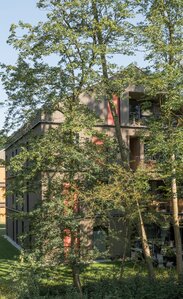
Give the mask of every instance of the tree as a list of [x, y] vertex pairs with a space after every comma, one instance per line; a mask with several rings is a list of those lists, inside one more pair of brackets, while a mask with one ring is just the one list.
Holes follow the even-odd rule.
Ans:
[[144, 15], [144, 22], [138, 24], [141, 35], [140, 43], [144, 47], [147, 54], [146, 57], [151, 67], [151, 74], [143, 80], [143, 85], [145, 86], [146, 94], [159, 100], [161, 107], [161, 114], [158, 119], [153, 122], [150, 132], [151, 148], [150, 152], [154, 154], [161, 154], [157, 160], [159, 169], [165, 176], [168, 181], [169, 190], [171, 194], [173, 210], [173, 225], [174, 229], [176, 250], [177, 269], [178, 277], [182, 276], [183, 271], [182, 256], [182, 245], [179, 226], [177, 182], [179, 181], [182, 164], [182, 124], [182, 107], [183, 103], [182, 90], [182, 59], [181, 55], [182, 51], [182, 19], [183, 21], [182, 10], [183, 6], [182, 1], [151, 1], [137, 1], [136, 3], [140, 13]]
[[[109, 61], [109, 55], [115, 55], [116, 53], [127, 54], [134, 51], [130, 47], [131, 38], [134, 26], [127, 21], [131, 15], [127, 1], [88, 1], [84, 0], [80, 1], [72, 1], [72, 6], [70, 1], [38, 1], [38, 7], [48, 9], [47, 21], [34, 26], [20, 22], [18, 28], [26, 32], [21, 38], [18, 38], [16, 32], [17, 26], [12, 24], [9, 42], [20, 52], [16, 67], [8, 66], [4, 66], [5, 70], [2, 78], [9, 97], [9, 110], [10, 114], [17, 123], [29, 119], [34, 113], [36, 108], [43, 104], [47, 110], [52, 111], [57, 109], [62, 112], [62, 108], [64, 104], [68, 99], [68, 94], [71, 100], [70, 103], [71, 110], [73, 103], [78, 101], [78, 95], [84, 90], [92, 87], [96, 94], [96, 98], [107, 97], [109, 106], [114, 120], [116, 137], [118, 142], [118, 147], [120, 155], [120, 162], [123, 168], [129, 169], [126, 147], [123, 140], [119, 121], [115, 106], [112, 99], [114, 94], [118, 96], [125, 90], [127, 83], [131, 82], [129, 74], [125, 77], [115, 76], [110, 80], [118, 68]], [[141, 212], [138, 205], [137, 205], [141, 227], [143, 233], [142, 240], [144, 244], [146, 259], [151, 263], [151, 258]], [[54, 54], [58, 57], [54, 67], [44, 61], [48, 56]], [[151, 265], [149, 273], [152, 278], [154, 276]]]
[[[8, 66], [3, 65], [5, 71], [2, 79], [9, 98], [9, 105], [10, 119], [14, 118], [14, 122], [27, 121], [28, 116], [31, 116], [33, 111], [42, 104], [54, 108], [69, 95], [76, 96], [83, 90], [89, 88], [99, 82], [103, 85], [97, 90], [101, 95], [106, 97], [110, 90], [110, 99], [114, 89], [119, 93], [122, 89], [118, 83], [118, 90], [111, 81], [107, 91], [103, 87], [104, 76], [101, 77], [101, 68], [102, 63], [101, 54], [107, 59], [108, 55], [121, 51], [122, 48], [124, 53], [129, 53], [129, 42], [127, 42], [125, 37], [123, 42], [119, 41], [124, 31], [127, 36], [130, 24], [126, 20], [130, 15], [125, 2], [117, 1], [114, 3], [107, 1], [84, 1], [75, 1], [70, 4], [70, 1], [38, 1], [38, 8], [48, 9], [47, 21], [34, 26], [20, 22], [18, 26], [12, 24], [8, 43], [19, 51], [19, 57], [16, 66]], [[107, 76], [112, 76], [115, 67], [108, 59], [105, 63], [108, 72]], [[47, 57], [51, 55], [55, 55], [55, 65], [51, 66], [45, 62]], [[97, 37], [99, 26], [102, 30], [104, 47], [101, 45]], [[22, 37], [17, 37], [16, 32], [17, 27], [25, 33]], [[97, 16], [94, 16], [94, 5], [98, 9]], [[17, 107], [25, 108], [21, 110]]]
[[0, 148], [3, 149], [5, 145], [7, 138], [7, 136], [2, 132], [4, 131], [0, 131]]
[[[88, 261], [93, 258], [91, 244], [86, 243], [82, 236], [90, 232], [83, 232], [83, 227], [88, 221], [94, 224], [96, 216], [91, 217], [90, 208], [81, 198], [80, 194], [84, 193], [100, 182], [107, 181], [109, 174], [108, 164], [107, 160], [109, 159], [111, 163], [116, 159], [116, 147], [114, 141], [104, 134], [100, 133], [94, 128], [95, 118], [93, 114], [84, 106], [80, 104], [75, 104], [70, 111], [70, 106], [62, 107], [64, 111], [64, 121], [56, 128], [52, 128], [43, 136], [37, 137], [37, 143], [35, 140], [36, 136], [29, 140], [29, 148], [22, 144], [20, 153], [10, 160], [10, 168], [15, 177], [10, 187], [9, 185], [9, 192], [16, 192], [20, 203], [20, 196], [25, 192], [41, 192], [37, 185], [41, 182], [41, 189], [43, 193], [43, 199], [33, 211], [29, 213], [20, 213], [21, 217], [27, 217], [30, 222], [30, 232], [25, 236], [25, 242], [27, 241], [27, 235], [32, 238], [32, 250], [28, 250], [29, 260], [35, 260], [37, 269], [43, 266], [51, 267], [65, 263], [71, 267], [73, 276], [73, 282], [82, 297], [82, 290], [80, 282], [80, 267], [84, 261]], [[97, 137], [100, 141], [100, 145], [97, 145], [94, 141]], [[28, 186], [25, 182], [29, 182]]]
[[[111, 175], [109, 176], [108, 183], [102, 182], [93, 186], [93, 188], [83, 194], [87, 206], [92, 206], [89, 210], [91, 215], [95, 215], [99, 212], [103, 217], [103, 221], [106, 222], [113, 218], [113, 214], [115, 210], [115, 216], [118, 215], [118, 223], [121, 219], [125, 228], [124, 251], [124, 259], [125, 257], [129, 246], [129, 242], [134, 241], [128, 239], [132, 236], [132, 232], [139, 233], [149, 276], [152, 279], [154, 279], [153, 273], [154, 273], [152, 265], [151, 254], [148, 243], [146, 243], [147, 237], [144, 224], [157, 223], [158, 219], [157, 215], [152, 204], [152, 197], [150, 193], [150, 188], [149, 181], [152, 177], [144, 167], [140, 167], [136, 172], [130, 171], [120, 167], [120, 165], [113, 164], [108, 167], [111, 171]], [[120, 278], [122, 278], [124, 264], [124, 260], [122, 258]], [[112, 236], [117, 238], [115, 230], [112, 230]], [[123, 176], [123, 182], [121, 185], [121, 179]]]

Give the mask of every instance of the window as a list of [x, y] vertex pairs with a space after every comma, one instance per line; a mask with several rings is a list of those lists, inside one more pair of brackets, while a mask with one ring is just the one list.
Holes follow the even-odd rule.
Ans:
[[95, 227], [94, 226], [93, 233], [93, 245], [94, 249], [95, 249], [101, 253], [106, 251], [107, 249], [108, 232], [107, 228], [99, 226]]
[[24, 225], [24, 221], [22, 221], [22, 233], [24, 233], [25, 229]]
[[12, 194], [12, 208], [14, 208], [15, 202], [15, 196], [16, 195]]
[[27, 192], [26, 195], [27, 208], [27, 212], [29, 212], [29, 192]]
[[17, 219], [15, 225], [16, 223], [16, 243], [18, 243], [18, 238], [19, 230], [18, 225], [18, 221]]
[[131, 121], [139, 120], [140, 118], [141, 113], [140, 110], [140, 104], [136, 101], [138, 100], [132, 99], [131, 98], [130, 102], [129, 106], [130, 105], [129, 109], [130, 107], [130, 114], [129, 116]]
[[15, 226], [14, 222], [15, 222], [14, 218], [12, 218], [12, 238], [14, 242], [15, 240]]

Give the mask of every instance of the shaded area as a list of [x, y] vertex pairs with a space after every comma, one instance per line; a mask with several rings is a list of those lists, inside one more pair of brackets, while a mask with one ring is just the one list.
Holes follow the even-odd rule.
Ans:
[[[90, 264], [85, 264], [81, 266], [81, 278], [84, 294], [83, 299], [106, 299], [110, 298], [119, 299], [117, 298], [126, 299], [179, 299], [183, 298], [183, 283], [176, 280], [175, 273], [175, 269], [156, 269], [156, 276], [157, 278], [155, 282], [150, 282], [147, 276], [145, 265], [142, 261], [138, 261], [135, 263], [129, 260], [124, 263], [124, 270], [122, 279], [120, 279], [120, 273], [121, 261], [109, 261], [97, 262]], [[72, 285], [72, 276], [71, 269], [66, 265], [56, 267], [35, 269], [37, 275], [32, 277], [32, 281], [38, 286], [39, 294], [33, 299], [44, 298], [76, 299], [80, 297]], [[17, 260], [20, 252], [10, 244], [3, 236], [5, 232], [4, 227], [0, 225], [0, 299], [15, 299], [16, 297], [14, 285], [10, 276], [15, 270], [15, 263]], [[30, 269], [22, 269], [23, 272]], [[22, 279], [26, 280], [26, 276]], [[22, 283], [19, 280], [18, 284]]]
[[20, 253], [20, 252], [3, 237], [5, 234], [5, 226], [4, 224], [0, 224], [0, 298], [2, 299], [11, 298], [15, 298], [14, 295], [14, 291], [11, 289], [13, 288], [12, 281], [12, 277], [9, 275], [14, 273], [15, 269], [15, 260], [16, 262]]
[[8, 260], [13, 260], [11, 261], [17, 260], [18, 257], [20, 253], [19, 250], [18, 250], [13, 246], [3, 237], [5, 234], [5, 226], [2, 224], [0, 224], [0, 262], [4, 262], [3, 263], [7, 261], [8, 263]]
[[[142, 265], [136, 265], [135, 269], [132, 263], [125, 266], [124, 277], [119, 280], [119, 264], [107, 263], [103, 264], [93, 264], [87, 267], [82, 274], [82, 278], [84, 299], [107, 299], [111, 298], [116, 299], [120, 298], [129, 299], [179, 299], [183, 298], [183, 286], [182, 282], [178, 282], [175, 277], [175, 270], [156, 269], [157, 279], [153, 282], [149, 280], [144, 270]], [[69, 271], [61, 269], [65, 275], [66, 280], [60, 280], [60, 285], [58, 280], [51, 284], [46, 283], [40, 285], [40, 298], [60, 298], [69, 299], [73, 298], [75, 299], [79, 298], [77, 291], [72, 286], [71, 281], [67, 280], [69, 276]]]
[[[145, 266], [142, 262], [136, 263], [135, 264], [130, 261], [125, 262], [124, 274], [121, 280], [120, 277], [120, 268], [121, 264], [119, 260], [116, 262], [109, 262], [95, 263], [88, 265], [84, 265], [81, 274], [81, 278], [83, 289], [84, 299], [107, 299], [111, 298], [138, 299], [179, 299], [183, 298], [183, 284], [177, 281], [175, 275], [175, 269], [156, 269], [156, 275], [157, 279], [153, 282], [148, 279]], [[42, 277], [41, 281], [39, 281], [39, 298], [60, 298], [69, 299], [73, 298], [76, 299], [80, 297], [72, 285], [71, 274], [70, 268], [62, 266], [58, 268], [48, 269], [40, 273]]]

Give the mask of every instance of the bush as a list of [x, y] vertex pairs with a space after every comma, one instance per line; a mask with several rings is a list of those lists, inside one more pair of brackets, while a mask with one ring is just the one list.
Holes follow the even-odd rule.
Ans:
[[183, 299], [183, 284], [178, 284], [175, 279], [163, 280], [157, 280], [154, 282], [148, 280], [150, 279], [139, 276], [135, 277], [121, 280], [122, 281], [112, 280], [106, 280], [95, 283], [91, 283], [85, 286], [84, 291], [87, 295], [88, 299], [120, 299], [160, 299], [158, 298], [165, 299]]
[[[143, 270], [136, 276], [131, 271], [120, 280], [118, 279], [119, 275], [119, 267], [118, 270], [118, 275], [116, 275], [116, 270], [108, 266], [112, 265], [107, 263], [107, 267], [98, 267], [96, 273], [92, 267], [87, 270], [87, 276], [82, 278], [85, 282], [83, 285], [83, 299], [138, 299], [183, 299], [183, 283], [178, 282], [172, 272], [172, 276], [166, 271], [160, 271], [158, 278], [154, 281], [150, 281]], [[49, 269], [50, 271], [43, 267], [38, 267], [38, 265], [30, 256], [26, 264], [19, 264], [19, 270], [17, 265], [17, 269], [14, 281], [17, 286], [16, 290], [17, 296], [14, 293], [14, 298], [23, 299], [69, 299], [79, 299], [80, 297], [76, 290], [72, 285], [72, 280], [65, 279], [71, 277], [71, 272], [66, 268], [58, 269], [58, 273], [53, 271], [55, 269]], [[56, 274], [56, 282], [54, 279]]]
[[[134, 276], [136, 277], [125, 278], [120, 281], [113, 279], [106, 279], [94, 282], [88, 283], [83, 286], [83, 299], [128, 299], [170, 299], [183, 299], [183, 283], [178, 283], [175, 278], [163, 279], [159, 279], [152, 282], [148, 278], [140, 276]], [[79, 299], [80, 297], [75, 288], [70, 285], [52, 286], [46, 286], [35, 284], [33, 277], [32, 279], [26, 281], [26, 287], [19, 291], [18, 299], [37, 299], [41, 298], [50, 299]]]

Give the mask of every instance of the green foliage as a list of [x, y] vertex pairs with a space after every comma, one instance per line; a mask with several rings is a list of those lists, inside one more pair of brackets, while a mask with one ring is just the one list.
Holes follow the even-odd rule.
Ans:
[[[72, 6], [70, 1], [38, 1], [38, 7], [43, 8], [48, 11], [47, 19], [44, 23], [40, 22], [35, 26], [20, 21], [18, 25], [12, 24], [8, 41], [19, 53], [19, 55], [16, 66], [6, 65], [1, 65], [4, 69], [2, 76], [3, 83], [8, 95], [9, 114], [6, 121], [6, 129], [14, 124], [18, 125], [33, 116], [38, 107], [45, 105], [45, 109], [55, 109], [60, 102], [64, 102], [70, 96], [74, 101], [81, 92], [89, 87], [93, 86], [97, 89], [97, 93], [106, 96], [101, 76], [101, 68], [102, 66], [101, 55], [105, 55], [108, 61], [107, 67], [110, 77], [118, 67], [110, 62], [109, 55], [114, 55], [117, 53], [123, 53], [127, 54], [131, 52], [130, 42], [131, 38], [132, 26], [128, 21], [131, 14], [126, 1], [72, 1]], [[116, 85], [120, 93], [122, 89], [118, 83], [111, 79], [108, 83], [110, 92], [117, 91]], [[55, 60], [55, 65], [49, 65], [49, 56], [53, 56]], [[102, 45], [98, 38], [97, 33], [99, 30], [102, 35]], [[97, 18], [93, 9], [95, 4], [98, 12]], [[95, 86], [98, 82], [102, 82], [99, 87]], [[21, 38], [18, 32], [22, 33]]]
[[144, 299], [148, 299], [161, 298], [165, 299], [174, 298], [181, 298], [183, 293], [182, 294], [182, 284], [177, 284], [174, 279], [170, 280], [165, 279], [163, 280], [157, 280], [153, 283], [146, 279], [141, 276], [135, 276], [137, 277], [124, 279], [121, 281], [111, 280], [107, 280], [101, 281], [96, 284], [89, 284], [86, 288], [88, 294], [88, 298], [117, 298]]
[[3, 150], [7, 141], [7, 137], [4, 133], [3, 131], [4, 130], [0, 131], [0, 151], [2, 148]]
[[[91, 211], [92, 215], [99, 213], [104, 214], [104, 218], [108, 217], [110, 213], [113, 209], [119, 212], [122, 218], [127, 219], [129, 222], [136, 223], [138, 218], [137, 201], [139, 202], [142, 207], [142, 211], [147, 210], [152, 200], [151, 196], [149, 192], [150, 187], [148, 182], [150, 178], [147, 171], [143, 168], [140, 168], [135, 172], [123, 169], [120, 165], [112, 164], [109, 167], [110, 175], [107, 184], [104, 182], [99, 182], [91, 191], [89, 190], [83, 194], [86, 205], [89, 206], [91, 205]], [[150, 213], [146, 212], [148, 214], [147, 218], [150, 223]]]
[[[165, 6], [163, 1], [135, 1], [136, 9], [145, 16], [145, 22], [139, 26], [137, 31], [141, 33], [138, 37], [139, 44], [145, 46], [148, 54], [147, 59], [155, 62], [153, 68], [155, 72], [147, 73], [135, 72], [129, 76], [130, 68], [126, 71], [125, 79], [117, 75], [110, 79], [117, 67], [109, 63], [109, 54], [113, 56], [117, 53], [129, 54], [133, 49], [129, 46], [132, 37], [133, 27], [128, 21], [131, 16], [131, 9], [128, 1], [49, 1], [39, 0], [38, 8], [48, 9], [47, 20], [34, 26], [20, 22], [18, 26], [12, 25], [9, 39], [9, 43], [20, 52], [16, 66], [2, 66], [5, 70], [2, 79], [9, 98], [9, 114], [7, 118], [7, 128], [32, 119], [38, 108], [42, 107], [45, 112], [51, 113], [56, 110], [61, 112], [65, 120], [55, 129], [51, 129], [43, 136], [33, 139], [28, 148], [23, 144], [20, 154], [10, 160], [10, 170], [17, 176], [11, 188], [13, 192], [18, 191], [20, 197], [28, 191], [36, 192], [36, 188], [41, 184], [45, 200], [32, 212], [28, 216], [32, 222], [31, 236], [34, 241], [33, 255], [29, 257], [38, 265], [62, 264], [65, 259], [72, 267], [81, 266], [81, 252], [76, 240], [82, 237], [81, 228], [81, 221], [85, 221], [88, 216], [94, 222], [98, 213], [105, 223], [112, 209], [116, 209], [131, 222], [136, 221], [138, 215], [136, 207], [140, 205], [140, 210], [146, 213], [150, 198], [147, 194], [149, 187], [147, 174], [142, 169], [135, 173], [119, 168], [115, 165], [111, 166], [117, 155], [115, 141], [91, 128], [96, 124], [93, 117], [79, 102], [79, 94], [90, 87], [96, 94], [96, 98], [109, 97], [110, 108], [115, 109], [111, 99], [113, 93], [118, 95], [124, 91], [127, 83], [143, 84], [148, 98], [157, 97], [162, 103], [163, 121], [151, 124], [156, 135], [151, 146], [151, 153], [155, 154], [163, 152], [164, 162], [164, 179], [170, 178], [169, 169], [171, 165], [165, 163], [170, 155], [176, 151], [179, 156], [175, 163], [179, 163], [178, 170], [182, 167], [181, 144], [177, 143], [178, 138], [182, 138], [182, 132], [178, 125], [176, 131], [171, 129], [175, 112], [182, 106], [182, 70], [180, 56], [182, 47], [179, 29], [181, 24], [181, 11], [182, 5], [180, 1], [171, 1]], [[24, 296], [34, 296], [33, 292], [38, 296], [37, 286], [31, 278], [35, 273], [30, 273], [30, 279], [24, 287], [30, 294]], [[120, 131], [118, 119], [115, 119], [115, 124], [118, 146], [121, 152], [125, 149], [120, 141]], [[56, 55], [55, 65], [51, 66], [45, 60], [51, 55]], [[71, 240], [69, 248], [65, 249], [64, 240], [68, 233]], [[100, 146], [91, 141], [93, 137], [102, 141]], [[23, 37], [17, 38], [17, 30], [22, 30]], [[82, 255], [83, 260], [91, 259], [87, 249], [87, 256]], [[155, 220], [149, 217], [150, 213], [147, 213], [147, 222]], [[118, 286], [113, 295], [118, 296]], [[81, 142], [76, 142], [78, 133]], [[74, 207], [77, 200], [79, 209]], [[162, 163], [158, 164], [162, 170]], [[129, 299], [132, 294], [128, 293]]]
[[[108, 160], [112, 164], [116, 151], [115, 142], [111, 142], [109, 138], [95, 130], [91, 129], [94, 125], [91, 115], [79, 105], [79, 94], [90, 86], [96, 89], [97, 97], [106, 95], [106, 83], [101, 80], [102, 57], [121, 51], [128, 53], [129, 40], [125, 38], [121, 43], [120, 39], [125, 29], [127, 35], [130, 25], [127, 21], [130, 15], [125, 1], [108, 1], [104, 2], [98, 1], [74, 1], [71, 6], [70, 1], [39, 1], [37, 6], [48, 9], [47, 21], [34, 26], [20, 22], [18, 27], [12, 24], [9, 42], [20, 52], [16, 67], [4, 66], [5, 70], [2, 78], [9, 97], [9, 114], [7, 126], [30, 120], [38, 107], [44, 105], [44, 111], [50, 113], [56, 110], [60, 111], [64, 117], [64, 121], [57, 129], [51, 130], [42, 138], [31, 144], [29, 150], [23, 146], [20, 154], [11, 160], [10, 167], [18, 183], [11, 186], [13, 192], [17, 189], [18, 193], [22, 194], [33, 187], [32, 192], [36, 192], [37, 183], [41, 182], [44, 195], [44, 202], [28, 216], [32, 219], [36, 219], [32, 223], [32, 236], [34, 240], [35, 259], [47, 264], [53, 262], [57, 264], [62, 263], [64, 259], [74, 267], [80, 263], [80, 254], [75, 241], [81, 237], [80, 229], [82, 220], [86, 218], [85, 203], [78, 198], [80, 211], [75, 210], [75, 196], [90, 189], [100, 181], [107, 181], [110, 174], [108, 168]], [[57, 55], [55, 66], [50, 66], [45, 60], [48, 55]], [[67, 253], [64, 244], [64, 240], [68, 233], [72, 241]], [[118, 83], [113, 84], [114, 80], [111, 80], [108, 89], [111, 96]], [[25, 33], [21, 38], [17, 38], [17, 27]], [[97, 138], [102, 142], [99, 147], [91, 138]], [[114, 65], [108, 64], [108, 71], [111, 76]], [[76, 134], [80, 135], [80, 143], [76, 142]], [[95, 85], [100, 81], [100, 86]], [[102, 40], [98, 36], [102, 34]]]
[[[139, 41], [145, 48], [147, 55], [147, 60], [152, 69], [151, 73], [142, 75], [140, 79], [145, 89], [146, 95], [159, 106], [159, 116], [152, 116], [148, 124], [149, 129], [147, 158], [152, 157], [156, 160], [157, 172], [171, 194], [171, 186], [172, 170], [174, 167], [176, 174], [176, 178], [178, 181], [178, 185], [181, 184], [183, 148], [182, 143], [183, 138], [182, 121], [182, 115], [183, 97], [182, 90], [183, 82], [182, 80], [183, 76], [182, 59], [181, 55], [183, 48], [182, 39], [183, 17], [182, 11], [183, 7], [182, 1], [153, 1], [137, 1], [139, 7], [139, 11], [144, 16], [144, 20], [139, 24], [138, 29], [141, 34]], [[171, 158], [175, 154], [175, 160], [172, 164]]]
[[139, 27], [141, 34], [141, 42], [145, 47], [148, 51], [147, 56], [148, 61], [154, 61], [158, 68], [166, 66], [168, 62], [173, 62], [172, 59], [179, 65], [181, 59], [182, 45], [182, 25], [183, 27], [182, 11], [183, 5], [181, 0], [161, 1], [152, 0], [150, 1], [140, 1], [136, 0], [137, 4], [139, 8], [139, 11], [145, 18], [144, 22], [139, 23]]
[[0, 246], [0, 257], [1, 261], [7, 262], [5, 261], [8, 260], [11, 265], [10, 260], [16, 260], [19, 255], [19, 250], [14, 247], [4, 238], [5, 232], [5, 228], [4, 224], [0, 224], [0, 241], [1, 239]]
[[[107, 163], [115, 161], [116, 151], [115, 140], [97, 131], [94, 127], [95, 118], [92, 113], [87, 110], [80, 104], [73, 103], [73, 105], [63, 106], [64, 114], [64, 121], [55, 128], [51, 128], [42, 136], [35, 138], [29, 140], [29, 146], [22, 144], [21, 150], [18, 155], [12, 158], [10, 162], [9, 169], [14, 175], [14, 181], [9, 186], [9, 192], [15, 192], [22, 195], [26, 192], [37, 192], [38, 198], [38, 204], [32, 212], [28, 213], [18, 213], [22, 217], [26, 217], [30, 222], [30, 227], [29, 232], [25, 235], [23, 244], [26, 244], [28, 237], [32, 238], [31, 248], [27, 250], [25, 255], [22, 254], [23, 264], [21, 264], [19, 273], [23, 272], [24, 265], [29, 273], [24, 273], [28, 280], [22, 280], [22, 276], [18, 274], [18, 278], [21, 282], [22, 297], [25, 289], [25, 296], [37, 296], [37, 284], [42, 277], [41, 269], [44, 273], [44, 267], [48, 267], [57, 266], [65, 263], [71, 267], [74, 271], [81, 271], [85, 262], [89, 260], [93, 259], [93, 252], [84, 239], [79, 245], [79, 240], [88, 232], [83, 232], [84, 224], [88, 221], [88, 217], [94, 224], [96, 216], [91, 217], [90, 208], [80, 195], [92, 189], [98, 182], [102, 181], [106, 182], [111, 173]], [[39, 201], [39, 190], [38, 185], [41, 181], [43, 200]], [[99, 140], [101, 145], [99, 145], [93, 140]], [[66, 239], [69, 239], [68, 244], [64, 243]]]
[[144, 75], [142, 79], [142, 83], [148, 96], [153, 98], [159, 106], [159, 117], [152, 120], [149, 124], [149, 136], [148, 151], [154, 156], [156, 161], [155, 166], [160, 179], [163, 181], [164, 187], [167, 191], [167, 199], [171, 197], [172, 211], [172, 220], [175, 238], [177, 272], [180, 278], [183, 270], [182, 257], [182, 244], [179, 226], [179, 200], [181, 196], [182, 175], [182, 167], [183, 151], [182, 142], [183, 138], [182, 121], [182, 115], [183, 99], [182, 86], [183, 80], [182, 56], [183, 46], [182, 41], [183, 15], [182, 11], [183, 7], [183, 2], [178, 0], [166, 1], [159, 1], [154, 0], [150, 1], [137, 1], [140, 11], [145, 17], [144, 21], [139, 25], [138, 29], [142, 34], [139, 40], [140, 44], [143, 45], [147, 53], [146, 57], [153, 70], [149, 76]]
[[[150, 282], [144, 275], [143, 270], [137, 274], [140, 268], [132, 274], [133, 270], [127, 264], [125, 267], [125, 273], [128, 272], [122, 280], [118, 280], [113, 271], [114, 264], [91, 265], [89, 271], [90, 279], [84, 282], [83, 287], [83, 298], [89, 299], [100, 298], [115, 298], [148, 299], [159, 298], [168, 299], [175, 298], [173, 299], [181, 298], [183, 293], [182, 283], [178, 283], [173, 273], [167, 274], [165, 270], [161, 271], [158, 278], [155, 282]], [[21, 297], [21, 287], [19, 287], [17, 298], [67, 298], [80, 298], [75, 288], [68, 284], [64, 284], [65, 280], [64, 278], [62, 285], [50, 285], [49, 282], [50, 276], [47, 277], [47, 282], [36, 281], [36, 275], [34, 273], [30, 281], [25, 274], [22, 280], [29, 282], [25, 287], [27, 294], [25, 297]], [[35, 284], [37, 284], [36, 292], [34, 294], [33, 292], [35, 288]], [[115, 267], [119, 270], [119, 265]], [[86, 275], [86, 269], [83, 275]], [[28, 289], [31, 292], [28, 294]], [[65, 276], [66, 279], [67, 274]]]
[[5, 227], [1, 223], [0, 228], [0, 298], [5, 299], [13, 299], [14, 297], [15, 286], [12, 283], [11, 278], [10, 280], [11, 275], [15, 270], [16, 266], [16, 262], [18, 258], [19, 254], [19, 251], [8, 242], [4, 237], [5, 233]]

